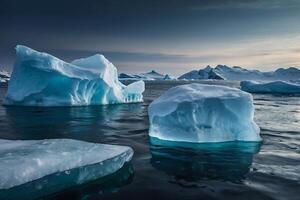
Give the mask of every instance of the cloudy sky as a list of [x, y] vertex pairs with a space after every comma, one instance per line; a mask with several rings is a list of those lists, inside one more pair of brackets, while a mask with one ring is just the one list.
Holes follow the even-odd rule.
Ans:
[[175, 75], [210, 64], [211, 65], [222, 64], [243, 66], [252, 69], [271, 70], [277, 67], [300, 66], [300, 0], [176, 0], [127, 0], [74, 0], [70, 1], [56, 0], [49, 1], [33, 0], [0, 0], [0, 67], [11, 70], [15, 57], [14, 47], [19, 43], [41, 51], [45, 51], [65, 60], [70, 61], [76, 58], [101, 53], [116, 65], [121, 72], [142, 72], [154, 69], [164, 73], [170, 73]]

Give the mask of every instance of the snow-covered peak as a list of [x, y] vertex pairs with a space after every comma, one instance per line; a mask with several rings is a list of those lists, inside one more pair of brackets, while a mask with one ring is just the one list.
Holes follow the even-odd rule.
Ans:
[[164, 80], [172, 80], [174, 78], [171, 78], [167, 73], [164, 78]]
[[298, 80], [300, 77], [300, 71], [298, 68], [292, 67], [286, 69], [282, 68], [280, 68], [275, 71], [266, 72], [262, 72], [258, 70], [251, 70], [243, 68], [239, 66], [235, 66], [231, 67], [224, 65], [218, 65], [214, 68], [208, 67], [203, 68], [198, 71], [197, 70], [193, 70], [180, 76], [179, 79], [215, 79], [238, 80]]
[[164, 74], [166, 75], [156, 72], [158, 71], [152, 70], [149, 72], [138, 74], [132, 74], [120, 73], [119, 76], [119, 80], [170, 80], [175, 79], [173, 78], [167, 74]]
[[7, 83], [10, 79], [10, 73], [4, 70], [0, 70], [0, 83]]
[[200, 71], [194, 70], [192, 70], [192, 71], [182, 75], [182, 76], [179, 77], [179, 79], [213, 79], [222, 80], [224, 79], [215, 69], [208, 65], [208, 66], [203, 69], [198, 70]]
[[127, 79], [125, 78], [130, 79], [136, 78], [132, 75], [131, 75], [124, 73], [120, 73], [119, 75], [119, 79]]
[[10, 73], [8, 71], [4, 70], [1, 70], [0, 68], [0, 77], [5, 77], [9, 78], [10, 77]]
[[160, 76], [164, 76], [163, 75], [159, 73], [154, 70], [151, 71], [145, 74]]
[[277, 74], [284, 75], [298, 75], [298, 78], [300, 78], [300, 70], [298, 68], [292, 67], [288, 67], [290, 68], [280, 68], [274, 71], [276, 72], [273, 73]]
[[151, 71], [146, 73], [145, 73], [140, 74], [140, 76], [144, 77], [143, 76], [148, 78], [151, 79], [155, 79], [153, 80], [159, 79], [163, 79], [164, 77], [164, 75], [159, 73], [154, 70]]
[[225, 65], [218, 65], [214, 68], [217, 70], [227, 71], [231, 71], [233, 69]]

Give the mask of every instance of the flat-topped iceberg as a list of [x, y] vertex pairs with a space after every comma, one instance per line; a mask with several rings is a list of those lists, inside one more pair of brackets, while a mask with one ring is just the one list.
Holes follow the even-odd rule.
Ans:
[[[66, 139], [47, 139], [45, 140], [30, 140], [26, 141], [0, 140], [0, 189], [6, 189], [39, 179], [45, 176], [59, 172], [63, 172], [77, 168], [81, 168], [77, 174], [77, 185], [87, 181], [94, 180], [107, 175], [114, 173], [124, 165], [124, 163], [130, 161], [134, 152], [130, 147], [114, 145], [98, 144]], [[98, 165], [97, 170], [88, 171], [81, 167], [94, 165], [94, 163]]]
[[16, 47], [17, 57], [9, 85], [5, 100], [6, 105], [48, 106], [93, 105], [138, 102], [143, 101], [144, 81], [135, 82], [133, 86], [126, 86], [119, 82], [117, 70], [115, 66], [111, 63], [102, 55], [97, 54], [93, 56], [76, 60], [70, 63], [65, 62], [49, 54], [39, 52], [24, 46], [19, 45]]
[[291, 94], [295, 93], [300, 94], [300, 84], [296, 82], [278, 81], [267, 82], [263, 81], [241, 81], [240, 85], [242, 90], [253, 93], [276, 93], [287, 94]]
[[190, 84], [174, 87], [170, 89], [151, 103], [148, 110], [150, 123], [149, 136], [162, 140], [181, 142], [192, 142], [197, 143], [210, 142], [241, 141], [260, 141], [259, 128], [253, 120], [254, 114], [253, 102], [251, 94], [242, 91], [238, 89], [223, 86], [219, 86], [198, 84]]

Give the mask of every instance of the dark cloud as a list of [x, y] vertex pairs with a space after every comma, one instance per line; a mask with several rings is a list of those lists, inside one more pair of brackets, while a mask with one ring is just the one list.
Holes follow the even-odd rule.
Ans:
[[[204, 44], [213, 46], [217, 46], [221, 43], [229, 42], [238, 44], [238, 41], [260, 37], [280, 36], [289, 33], [300, 33], [299, 19], [300, 15], [300, 0], [272, 0], [156, 0], [74, 0], [70, 1], [58, 0], [47, 1], [35, 0], [0, 0], [0, 66], [4, 65], [11, 66], [14, 59], [14, 46], [20, 43], [35, 48], [60, 54], [69, 58], [75, 58], [79, 55], [85, 55], [89, 52], [94, 52], [95, 48], [99, 48], [99, 51], [104, 52], [114, 61], [123, 62], [127, 61], [140, 63], [145, 62], [169, 62], [180, 63], [199, 60], [208, 61], [213, 60], [217, 56], [194, 57], [186, 53], [182, 46], [189, 44], [191, 49]], [[172, 51], [175, 46], [178, 53], [173, 55], [164, 53], [168, 50]], [[134, 49], [142, 49], [141, 53], [128, 53]], [[156, 53], [142, 53], [145, 52], [152, 52], [156, 49]], [[54, 49], [63, 49], [64, 53]], [[85, 52], [78, 52], [83, 48]]]
[[286, 1], [278, 0], [271, 0], [273, 1], [267, 0], [243, 0], [239, 1], [231, 0], [221, 0], [219, 1], [212, 1], [215, 3], [200, 5], [195, 5], [190, 9], [197, 10], [215, 10], [219, 11], [224, 10], [263, 10], [268, 11], [272, 10], [277, 11], [275, 10], [289, 9], [293, 10], [294, 9], [299, 9], [300, 7], [300, 2], [297, 0], [284, 0]]

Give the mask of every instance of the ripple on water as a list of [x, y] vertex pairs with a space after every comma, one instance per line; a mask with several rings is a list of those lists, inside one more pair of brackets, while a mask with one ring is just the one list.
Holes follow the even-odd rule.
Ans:
[[[183, 81], [169, 81], [165, 82], [146, 82], [145, 103], [102, 106], [63, 108], [0, 107], [0, 138], [17, 139], [73, 138], [86, 141], [125, 145], [131, 146], [135, 152], [132, 162], [131, 176], [121, 180], [109, 179], [110, 184], [104, 184], [92, 183], [58, 192], [54, 195], [46, 196], [50, 199], [117, 199], [213, 199], [298, 199], [300, 188], [299, 178], [300, 160], [299, 156], [300, 152], [300, 97], [294, 96], [266, 95], [260, 94], [254, 95], [255, 113], [255, 120], [261, 128], [263, 142], [258, 151], [254, 151], [246, 146], [240, 146], [236, 144], [217, 146], [212, 145], [195, 148], [178, 148], [149, 144], [148, 131], [149, 126], [148, 121], [147, 108], [150, 102], [169, 88], [176, 85], [188, 83]], [[224, 82], [203, 81], [199, 83], [212, 84], [224, 84], [229, 86], [238, 87], [238, 83]], [[0, 101], [2, 101], [6, 88], [0, 88]]]

